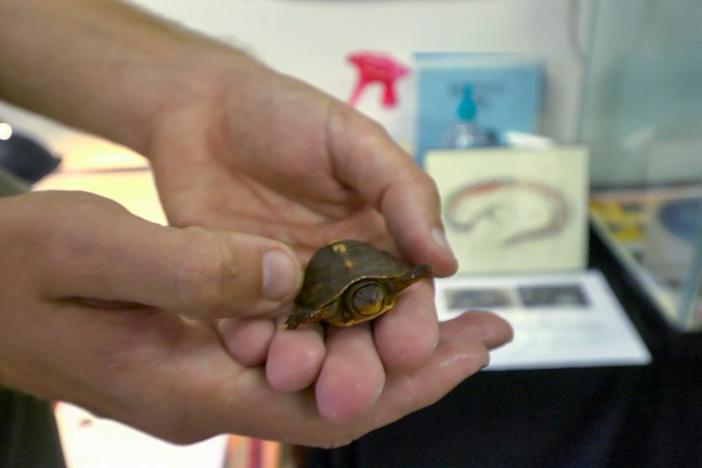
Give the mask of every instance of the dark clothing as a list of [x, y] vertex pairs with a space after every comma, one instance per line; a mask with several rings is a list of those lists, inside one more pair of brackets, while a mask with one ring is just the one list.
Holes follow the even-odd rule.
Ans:
[[0, 468], [61, 468], [65, 466], [54, 416], [49, 403], [36, 398], [5, 389], [0, 389]]
[[[25, 395], [6, 389], [0, 388], [0, 468], [61, 468], [65, 466], [54, 416], [49, 403], [30, 396]], [[20, 194], [28, 188], [18, 180], [0, 169], [0, 196], [7, 196]]]

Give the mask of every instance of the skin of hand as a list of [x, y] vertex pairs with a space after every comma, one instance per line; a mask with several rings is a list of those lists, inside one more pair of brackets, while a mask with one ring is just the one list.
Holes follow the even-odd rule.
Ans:
[[[148, 152], [161, 198], [171, 223], [177, 226], [198, 225], [274, 238], [291, 247], [304, 263], [315, 250], [333, 239], [354, 238], [373, 243], [413, 263], [431, 263], [437, 275], [453, 274], [457, 265], [443, 238], [438, 195], [433, 182], [378, 125], [344, 105], [305, 84], [250, 61], [246, 74], [237, 69], [238, 80], [232, 81], [224, 73], [219, 80], [202, 83], [194, 100], [181, 99], [161, 112], [152, 131]], [[249, 366], [265, 364], [269, 383], [279, 391], [296, 391], [315, 384], [319, 412], [329, 420], [342, 422], [370, 408], [381, 394], [388, 372], [412, 372], [430, 359], [439, 341], [439, 329], [431, 285], [427, 280], [402, 294], [395, 309], [370, 325], [354, 329], [334, 330], [334, 336], [351, 336], [356, 348], [370, 347], [368, 359], [359, 359], [358, 353], [331, 355], [320, 326], [306, 326], [303, 330], [287, 331], [270, 319], [224, 320], [219, 325], [230, 351], [241, 362]]]
[[[310, 446], [330, 447], [345, 444], [365, 433], [439, 399], [454, 386], [486, 364], [489, 348], [502, 344], [510, 333], [509, 327], [491, 314], [471, 313], [440, 325], [440, 343], [427, 362], [412, 372], [389, 374], [373, 411], [357, 415], [341, 425], [320, 416], [313, 389], [282, 393], [270, 387], [263, 368], [243, 366], [233, 359], [210, 321], [201, 320], [203, 313], [219, 315], [223, 305], [237, 304], [244, 308], [275, 309], [275, 304], [259, 300], [264, 276], [260, 259], [271, 250], [278, 252], [281, 245], [265, 238], [194, 228], [163, 227], [136, 218], [114, 202], [85, 193], [63, 192], [39, 192], [0, 200], [1, 245], [8, 246], [0, 266], [0, 295], [3, 299], [0, 333], [0, 384], [48, 398], [72, 401], [103, 417], [116, 419], [177, 444], [193, 442], [225, 431]], [[340, 360], [354, 352], [360, 362], [372, 358], [368, 330], [358, 327], [345, 333], [334, 332], [327, 338], [328, 360]], [[248, 269], [249, 275], [236, 275], [234, 266]], [[212, 284], [223, 285], [213, 294]]]
[[[341, 443], [430, 403], [482, 366], [487, 348], [506, 342], [512, 334], [507, 324], [493, 316], [481, 314], [438, 325], [429, 280], [406, 289], [394, 310], [374, 323], [324, 334], [318, 325], [291, 331], [281, 330], [280, 320], [290, 311], [290, 302], [301, 283], [301, 266], [316, 248], [335, 238], [351, 237], [371, 242], [413, 263], [430, 262], [438, 276], [453, 274], [457, 265], [443, 240], [437, 192], [433, 183], [378, 125], [312, 87], [275, 72], [235, 50], [117, 2], [106, 0], [0, 0], [0, 44], [22, 44], [16, 47], [0, 47], [0, 98], [126, 145], [149, 157], [168, 220], [177, 228], [196, 225], [221, 231], [216, 237], [238, 238], [239, 249], [205, 249], [224, 278], [220, 280], [206, 268], [195, 300], [187, 310], [152, 300], [102, 290], [75, 292], [84, 305], [140, 303], [125, 314], [140, 323], [157, 323], [140, 335], [161, 353], [152, 360], [121, 352], [133, 373], [154, 361], [187, 376], [187, 347], [193, 365], [208, 362], [209, 353], [190, 343], [191, 333], [204, 343], [215, 331], [219, 342], [239, 363], [220, 361], [192, 375], [189, 391], [167, 393], [175, 377], [156, 374], [150, 382], [124, 379], [128, 396], [143, 404], [131, 406], [116, 396], [113, 408], [73, 394], [67, 384], [58, 396], [172, 440], [191, 440], [221, 430], [320, 446]], [[152, 244], [138, 248], [139, 265], [164, 281], [183, 273], [168, 262], [147, 255]], [[187, 335], [177, 353], [158, 340], [174, 329]], [[185, 401], [209, 398], [219, 384], [232, 402], [216, 401], [220, 408], [206, 410], [207, 402]], [[290, 256], [273, 255], [264, 276], [263, 253], [254, 247], [264, 245]], [[89, 333], [93, 309], [73, 325]], [[57, 337], [55, 346], [70, 346], [67, 338], [91, 342], [85, 335]], [[61, 368], [70, 354], [58, 354], [50, 362]], [[144, 398], [159, 406], [161, 412], [146, 412]], [[117, 275], [104, 281], [117, 288], [125, 277]], [[126, 256], [113, 256], [114, 265], [128, 264]], [[196, 245], [208, 231], [191, 228], [183, 232], [199, 232]], [[270, 406], [277, 418], [257, 414]], [[244, 396], [255, 389], [265, 400]], [[95, 384], [93, 399], [105, 388]], [[259, 300], [265, 289], [273, 300]], [[108, 334], [96, 323], [94, 333]], [[153, 319], [139, 318], [147, 310]], [[146, 275], [134, 269], [133, 278]], [[274, 407], [268, 401], [286, 401]], [[177, 312], [190, 319], [171, 317]], [[19, 382], [18, 388], [35, 388]]]

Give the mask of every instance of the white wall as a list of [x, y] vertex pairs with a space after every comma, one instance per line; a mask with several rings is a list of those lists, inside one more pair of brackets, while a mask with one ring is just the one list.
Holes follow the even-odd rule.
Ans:
[[[356, 71], [344, 61], [346, 54], [359, 48], [385, 51], [410, 64], [413, 51], [503, 51], [529, 53], [542, 57], [547, 68], [546, 106], [542, 128], [544, 133], [565, 142], [575, 137], [581, 82], [582, 67], [572, 40], [577, 34], [578, 11], [589, 3], [575, 0], [437, 0], [431, 1], [311, 0], [133, 0], [139, 5], [187, 26], [221, 38], [245, 48], [275, 68], [303, 79], [343, 99], [349, 95]], [[360, 104], [360, 109], [384, 123], [398, 139], [411, 141], [413, 132], [412, 79], [401, 82], [400, 97], [404, 103], [400, 110], [388, 111], [380, 108], [377, 88], [366, 94]], [[0, 106], [0, 115], [20, 126], [38, 130], [49, 140], [64, 129], [44, 123], [6, 106]]]

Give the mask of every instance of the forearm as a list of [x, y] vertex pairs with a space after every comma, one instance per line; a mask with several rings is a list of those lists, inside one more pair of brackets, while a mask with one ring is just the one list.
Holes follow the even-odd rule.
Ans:
[[219, 79], [225, 75], [234, 80], [237, 71], [248, 68], [253, 61], [243, 54], [221, 44], [149, 15], [126, 4], [109, 0], [0, 0], [0, 98], [71, 125], [106, 137], [143, 152], [147, 149], [149, 129], [155, 117], [177, 101], [197, 98], [199, 86], [206, 80]]

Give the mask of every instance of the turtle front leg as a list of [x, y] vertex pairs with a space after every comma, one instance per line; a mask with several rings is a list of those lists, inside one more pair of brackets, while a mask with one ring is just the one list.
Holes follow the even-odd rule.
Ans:
[[322, 322], [335, 315], [337, 303], [333, 303], [318, 310], [307, 310], [298, 308], [291, 314], [287, 318], [285, 322], [286, 329], [295, 329], [300, 325], [308, 323], [313, 323]]
[[432, 267], [428, 264], [420, 264], [413, 268], [404, 275], [388, 282], [387, 288], [389, 296], [394, 296], [412, 284], [424, 278], [432, 278]]

